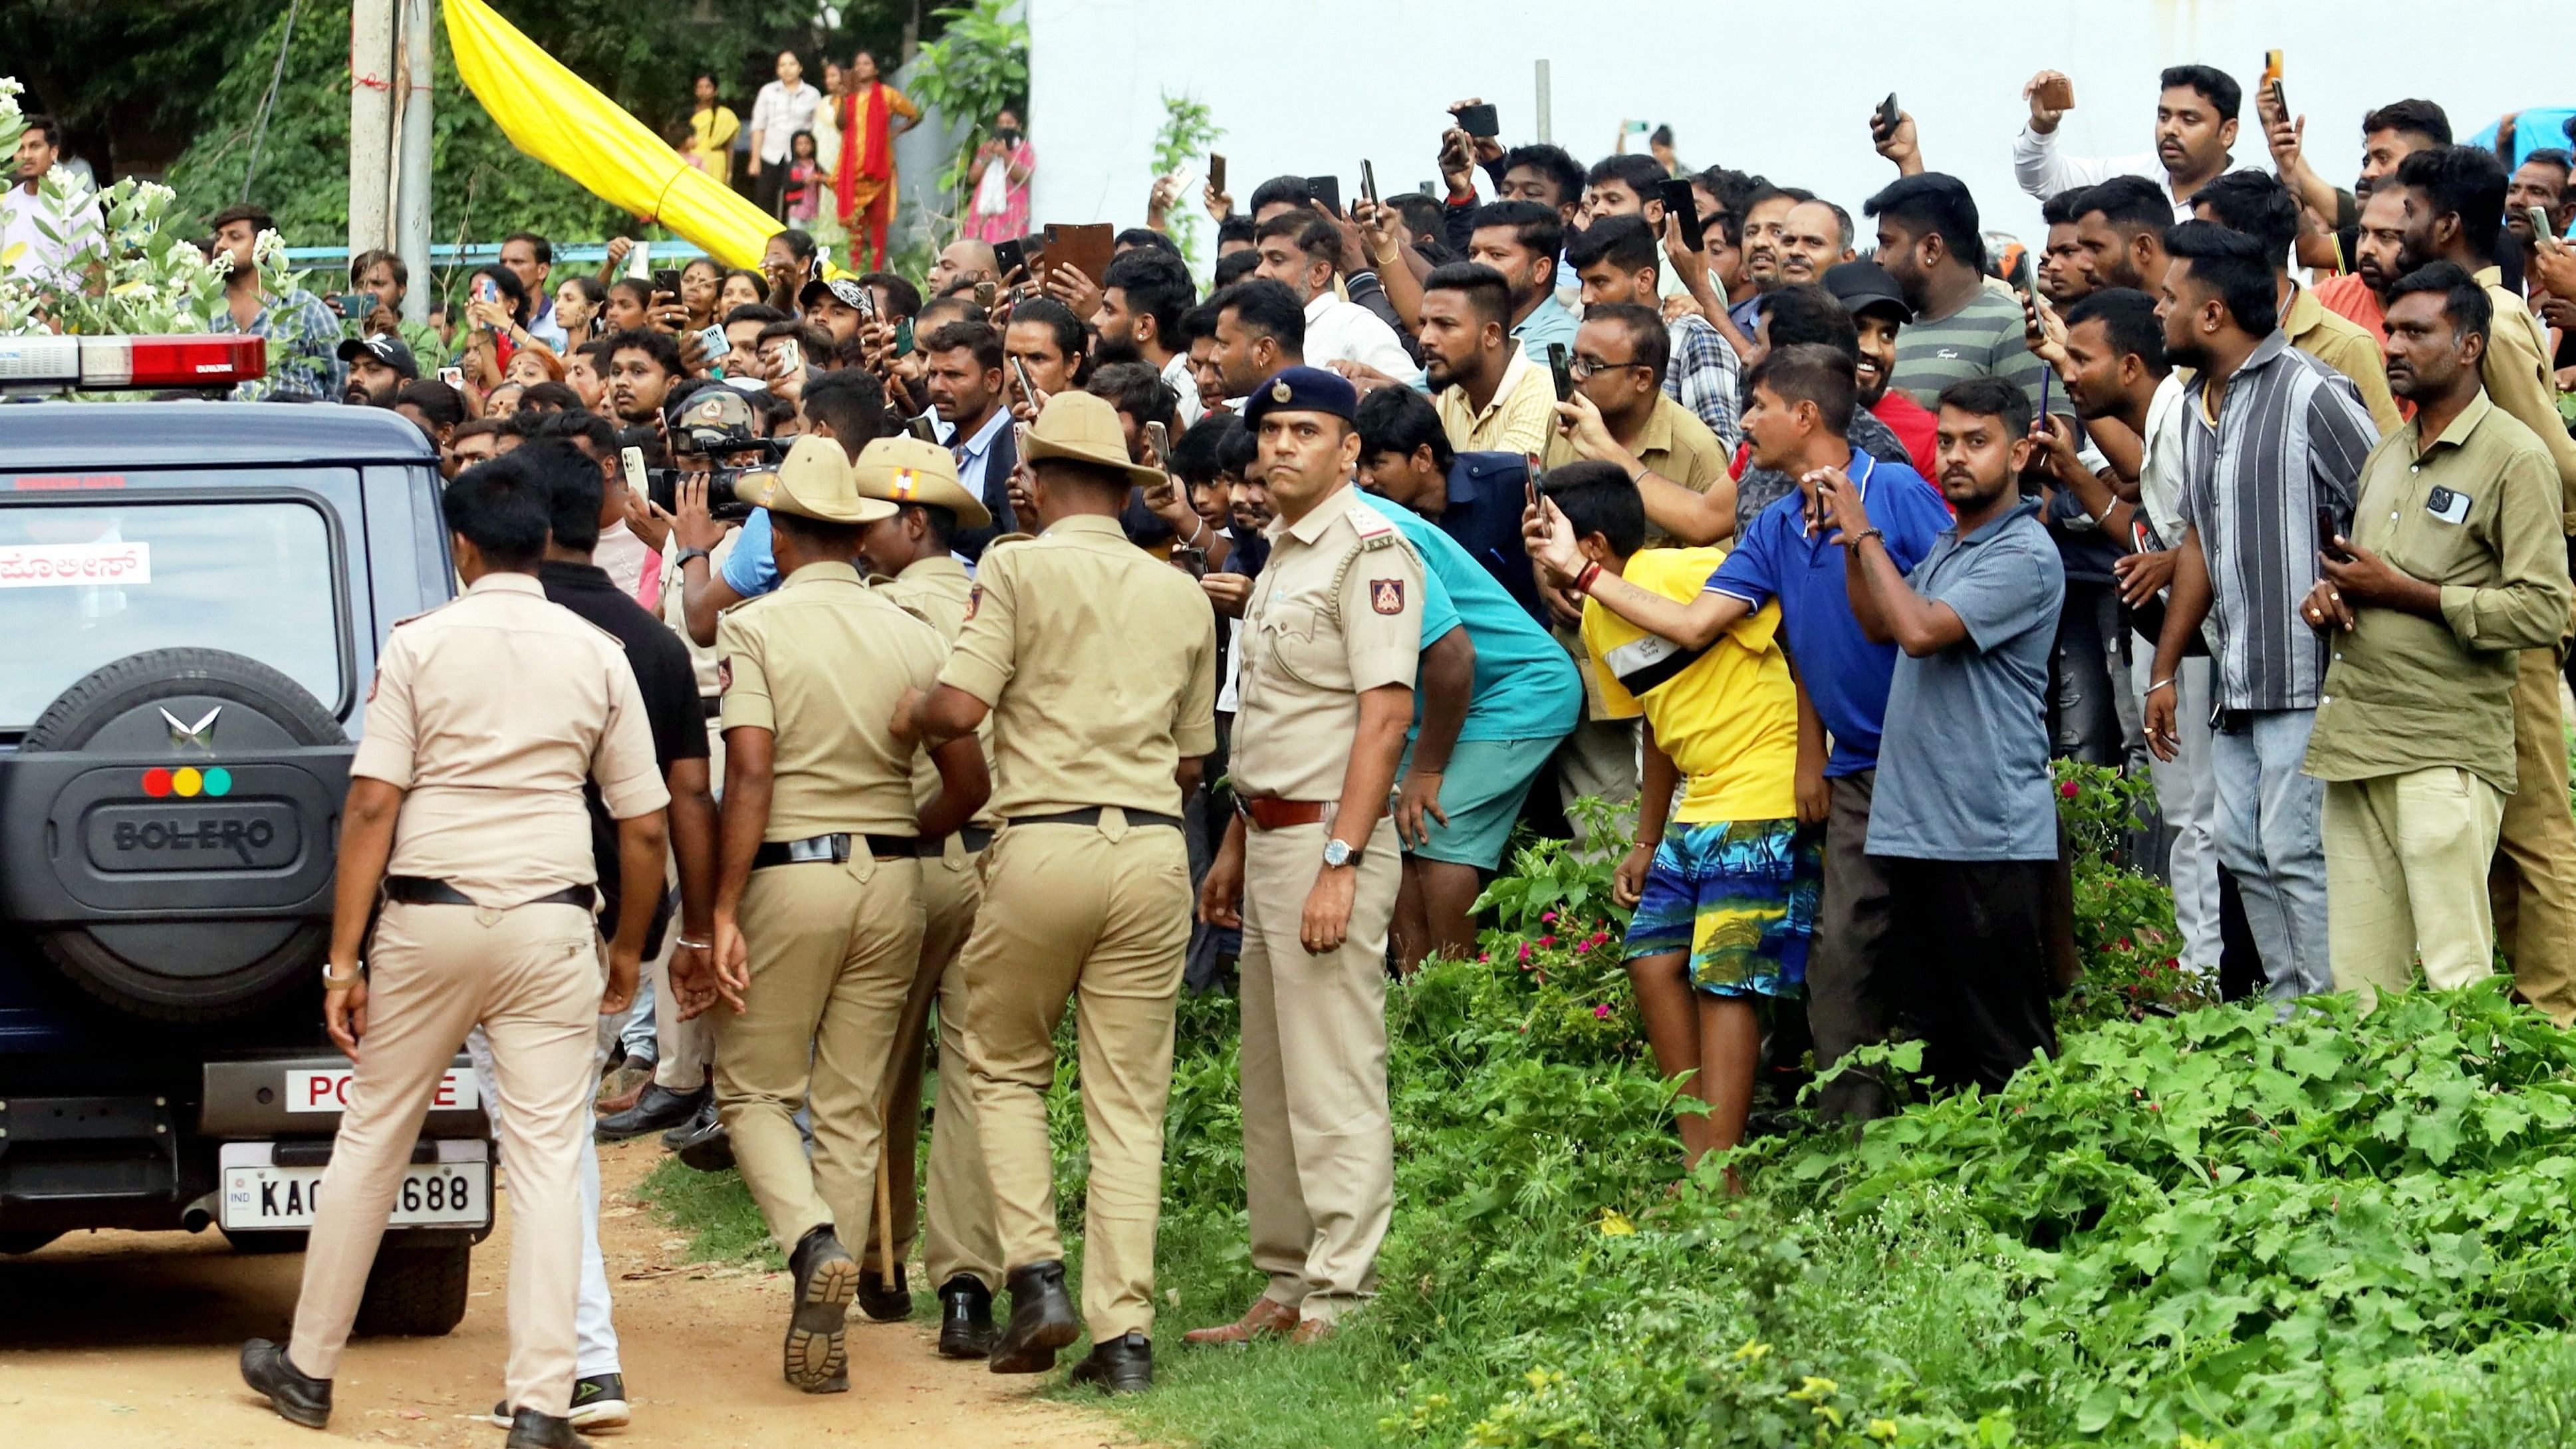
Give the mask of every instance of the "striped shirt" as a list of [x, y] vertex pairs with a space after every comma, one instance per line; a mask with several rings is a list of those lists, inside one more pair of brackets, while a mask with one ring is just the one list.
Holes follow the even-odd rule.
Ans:
[[[2027, 346], [2023, 313], [2017, 300], [2009, 293], [1986, 287], [1962, 307], [1945, 318], [1914, 321], [1899, 331], [1892, 383], [1929, 411], [1937, 411], [1939, 393], [1950, 384], [1982, 376], [1998, 376], [2024, 387], [2035, 414], [2040, 408], [2045, 367]], [[2066, 407], [2061, 393], [2056, 400], [2061, 411]]]
[[2298, 616], [2298, 605], [2319, 577], [2317, 510], [2331, 509], [2338, 531], [2349, 531], [2361, 468], [2378, 440], [2375, 425], [2350, 380], [2310, 355], [2291, 348], [2278, 329], [2265, 339], [2226, 383], [2213, 420], [2202, 387], [2186, 396], [2182, 435], [2181, 522], [2197, 531], [2213, 594], [2206, 627], [2216, 666], [2216, 706], [2236, 710], [2314, 709], [2318, 702], [2330, 646]]
[[1710, 322], [1696, 314], [1685, 314], [1669, 325], [1669, 359], [1663, 381], [1663, 392], [1696, 415], [1731, 453], [1741, 435], [1738, 407], [1741, 366], [1734, 349]]

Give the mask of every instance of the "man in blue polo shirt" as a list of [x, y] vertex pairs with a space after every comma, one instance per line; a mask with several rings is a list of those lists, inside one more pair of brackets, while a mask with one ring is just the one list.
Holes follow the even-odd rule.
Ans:
[[[1414, 729], [1400, 771], [1395, 824], [1406, 855], [1394, 925], [1400, 962], [1408, 971], [1433, 949], [1459, 956], [1475, 949], [1471, 909], [1487, 874], [1496, 869], [1529, 787], [1580, 716], [1581, 684], [1565, 651], [1454, 538], [1412, 509], [1372, 496], [1368, 505], [1396, 526], [1424, 562], [1421, 687], [1416, 689]], [[1436, 688], [1436, 651], [1457, 649], [1456, 633], [1472, 648], [1472, 682], [1464, 691]], [[1370, 477], [1364, 443], [1361, 479]]]
[[1830, 473], [1818, 481], [1831, 526], [1845, 542], [1847, 593], [1865, 634], [1899, 647], [1888, 706], [1905, 727], [1885, 744], [1867, 846], [1887, 874], [1890, 931], [1907, 943], [1929, 1074], [1942, 1085], [1998, 1091], [2033, 1055], [2057, 1050], [2049, 1003], [2055, 961], [2071, 950], [2058, 898], [2058, 826], [2043, 709], [2065, 581], [2057, 550], [2016, 482], [2032, 448], [2030, 399], [2019, 385], [1985, 375], [1952, 383], [1939, 396], [1936, 442], [1942, 489], [1957, 519], [1920, 561], [1901, 557], [1851, 481]]
[[[1776, 349], [1752, 372], [1750, 403], [1741, 420], [1754, 463], [1800, 480], [1799, 491], [1774, 501], [1754, 519], [1698, 597], [1686, 605], [1606, 576], [1595, 583], [1590, 597], [1623, 618], [1688, 650], [1705, 648], [1731, 625], [1776, 598], [1781, 604], [1783, 634], [1800, 686], [1799, 819], [1827, 821], [1823, 887], [1806, 980], [1810, 1025], [1821, 1070], [1858, 1045], [1883, 1040], [1895, 1017], [1899, 988], [1888, 954], [1888, 883], [1866, 851], [1878, 754], [1896, 648], [1867, 640], [1850, 607], [1843, 546], [1809, 521], [1818, 509], [1815, 478], [1827, 468], [1847, 475], [1890, 554], [1907, 567], [1926, 556], [1952, 520], [1940, 498], [1916, 471], [1851, 448], [1846, 436], [1858, 396], [1851, 357], [1827, 344], [1796, 344]], [[1877, 1081], [1852, 1072], [1827, 1084], [1819, 1102], [1826, 1113], [1864, 1119], [1887, 1114], [1889, 1099]], [[1571, 574], [1582, 567], [1570, 531], [1549, 519], [1530, 530], [1531, 550]], [[1650, 475], [1640, 488], [1687, 491]]]
[[1364, 489], [1428, 519], [1463, 548], [1543, 628], [1549, 620], [1521, 534], [1522, 514], [1527, 502], [1529, 470], [1524, 456], [1501, 452], [1454, 453], [1436, 408], [1425, 394], [1410, 388], [1379, 388], [1363, 395], [1356, 414], [1362, 441], [1358, 478]]

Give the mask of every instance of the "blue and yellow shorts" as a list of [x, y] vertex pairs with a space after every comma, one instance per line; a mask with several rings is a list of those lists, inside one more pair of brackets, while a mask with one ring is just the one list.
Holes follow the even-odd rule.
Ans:
[[1821, 878], [1822, 828], [1803, 828], [1793, 819], [1673, 824], [1658, 847], [1626, 937], [1626, 959], [1686, 953], [1693, 988], [1716, 995], [1790, 997], [1801, 995], [1807, 956], [1815, 925]]

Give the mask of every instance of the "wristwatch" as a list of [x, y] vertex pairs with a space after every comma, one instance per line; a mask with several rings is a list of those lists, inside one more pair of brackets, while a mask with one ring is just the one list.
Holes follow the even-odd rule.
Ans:
[[681, 550], [675, 557], [675, 567], [683, 569], [692, 559], [711, 558], [712, 551], [704, 548], [690, 547]]
[[1324, 865], [1328, 868], [1338, 868], [1357, 864], [1365, 853], [1362, 848], [1352, 846], [1337, 838], [1329, 838], [1323, 848], [1322, 856]]

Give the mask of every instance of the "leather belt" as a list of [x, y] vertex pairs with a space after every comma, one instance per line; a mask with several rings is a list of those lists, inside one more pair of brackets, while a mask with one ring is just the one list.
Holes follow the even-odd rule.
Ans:
[[908, 858], [916, 855], [921, 844], [916, 838], [873, 834], [834, 833], [796, 840], [765, 842], [756, 851], [751, 865], [755, 869], [803, 863], [846, 863], [853, 855], [853, 842], [863, 842], [875, 859]]
[[722, 713], [723, 699], [722, 694], [700, 695], [703, 720], [716, 721]]
[[[1011, 817], [1006, 823], [1011, 826], [1058, 824], [1097, 826], [1106, 807], [1089, 807], [1084, 809], [1039, 815]], [[1124, 816], [1130, 825], [1155, 826], [1182, 829], [1185, 824], [1180, 817], [1132, 809], [1123, 809]]]
[[[429, 878], [397, 875], [387, 877], [384, 882], [385, 895], [391, 902], [413, 905], [454, 905], [477, 906], [478, 902], [445, 881]], [[596, 899], [594, 886], [576, 885], [520, 904], [524, 905], [569, 904], [588, 909], [594, 908]]]
[[944, 855], [946, 839], [959, 839], [967, 853], [978, 853], [988, 847], [994, 832], [989, 828], [970, 825], [962, 827], [951, 837], [918, 840], [916, 844], [916, 853], [923, 858], [936, 858]]
[[[1336, 802], [1286, 800], [1277, 798], [1236, 796], [1236, 808], [1253, 829], [1264, 832], [1324, 822]], [[1376, 818], [1384, 819], [1385, 813], [1382, 808]]]

